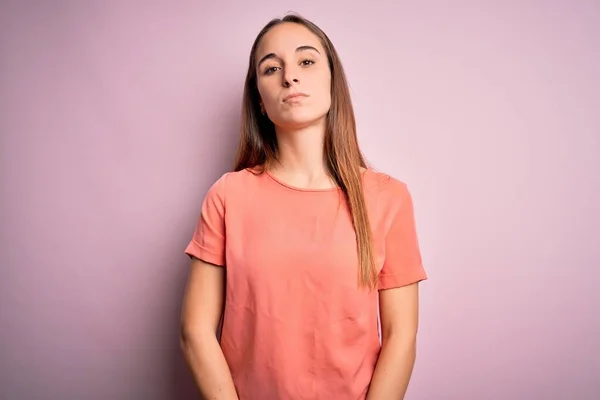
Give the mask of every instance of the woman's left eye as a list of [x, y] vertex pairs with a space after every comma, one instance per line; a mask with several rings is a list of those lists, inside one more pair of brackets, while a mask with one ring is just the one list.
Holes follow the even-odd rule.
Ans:
[[304, 60], [300, 63], [304, 66], [311, 65], [315, 63], [315, 61], [310, 59], [305, 59], [307, 60]]

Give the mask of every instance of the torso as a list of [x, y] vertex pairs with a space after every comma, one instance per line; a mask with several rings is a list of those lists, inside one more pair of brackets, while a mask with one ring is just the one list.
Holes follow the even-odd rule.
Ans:
[[[225, 254], [227, 274], [226, 301], [221, 344], [241, 399], [361, 399], [365, 397], [379, 352], [377, 290], [358, 289], [358, 261], [355, 235], [350, 215], [341, 191], [337, 188], [316, 190], [294, 188], [283, 183], [267, 173], [257, 174], [245, 170], [228, 174], [225, 218], [226, 234]], [[386, 175], [367, 169], [362, 175], [378, 268], [382, 265], [385, 254], [384, 237], [390, 218], [386, 204], [385, 186], [395, 182]]]

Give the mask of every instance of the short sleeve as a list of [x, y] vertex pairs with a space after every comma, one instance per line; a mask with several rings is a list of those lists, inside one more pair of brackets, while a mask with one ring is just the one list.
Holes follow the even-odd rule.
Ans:
[[185, 252], [188, 256], [197, 258], [209, 263], [225, 267], [225, 179], [226, 175], [223, 175], [209, 190], [206, 195], [203, 202], [200, 215], [191, 240], [186, 248]]
[[427, 279], [426, 273], [423, 267], [416, 228], [412, 197], [406, 185], [398, 180], [389, 182], [394, 186], [392, 197], [389, 202], [396, 210], [392, 217], [391, 223], [385, 239], [385, 258], [382, 269], [379, 275], [379, 290], [401, 287]]

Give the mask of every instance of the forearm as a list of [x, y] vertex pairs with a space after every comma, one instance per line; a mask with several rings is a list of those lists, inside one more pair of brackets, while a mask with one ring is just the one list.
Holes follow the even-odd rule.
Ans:
[[207, 400], [239, 400], [235, 389], [230, 371], [217, 339], [215, 335], [210, 333], [189, 335], [181, 340], [181, 345], [184, 356], [194, 378], [196, 384], [203, 398]]
[[381, 351], [371, 383], [367, 398], [367, 400], [403, 400], [409, 383], [416, 357], [416, 342], [415, 338], [404, 338], [396, 336], [383, 339]]

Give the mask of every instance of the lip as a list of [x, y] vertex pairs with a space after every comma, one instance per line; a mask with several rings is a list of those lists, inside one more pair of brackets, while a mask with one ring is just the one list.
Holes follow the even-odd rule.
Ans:
[[289, 100], [300, 97], [308, 97], [308, 95], [304, 93], [298, 92], [297, 93], [293, 93], [286, 96], [283, 100], [283, 102], [287, 102]]

